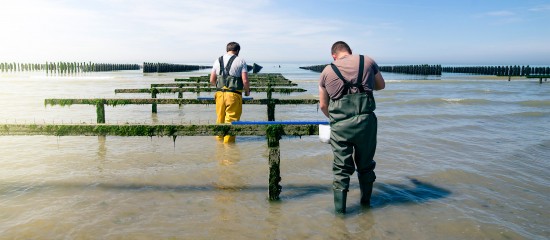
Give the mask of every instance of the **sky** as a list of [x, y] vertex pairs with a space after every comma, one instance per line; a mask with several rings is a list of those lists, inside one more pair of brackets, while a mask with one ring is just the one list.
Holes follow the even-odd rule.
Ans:
[[171, 63], [211, 63], [225, 52], [227, 42], [235, 41], [241, 45], [240, 55], [249, 63], [282, 62], [327, 63], [331, 61], [330, 48], [335, 41], [347, 41], [355, 54], [366, 54], [382, 65], [397, 64], [429, 64], [496, 65], [501, 64], [534, 65], [550, 65], [550, 0], [338, 0], [195, 0], [0, 0], [0, 62], [41, 63], [47, 61], [84, 61], [112, 63], [166, 62]]

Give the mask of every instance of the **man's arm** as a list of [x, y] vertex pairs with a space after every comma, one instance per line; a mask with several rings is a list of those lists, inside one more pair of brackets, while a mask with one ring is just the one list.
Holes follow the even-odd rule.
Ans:
[[216, 86], [217, 77], [216, 73], [217, 72], [213, 69], [210, 75], [210, 81], [211, 85]]
[[329, 96], [325, 88], [319, 86], [319, 105], [321, 110], [328, 119], [329, 117], [328, 107], [329, 103]]
[[250, 94], [250, 89], [248, 77], [248, 73], [245, 71], [244, 70], [241, 74], [241, 76], [243, 83], [243, 89], [244, 87], [245, 96], [249, 96]]
[[375, 76], [375, 83], [374, 90], [381, 90], [385, 88], [385, 81], [381, 73], [382, 72], [378, 72]]

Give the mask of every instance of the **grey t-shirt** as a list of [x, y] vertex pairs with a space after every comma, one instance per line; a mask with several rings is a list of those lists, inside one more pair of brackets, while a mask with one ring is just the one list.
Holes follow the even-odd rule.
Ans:
[[[229, 71], [229, 75], [236, 77], [241, 77], [242, 72], [247, 72], [247, 65], [244, 59], [238, 56], [234, 59], [234, 60]], [[214, 72], [218, 75], [220, 75], [220, 66], [219, 61], [217, 58], [213, 64], [213, 67], [212, 72]], [[234, 54], [232, 54], [227, 53], [223, 55], [224, 68], [226, 67], [229, 60], [233, 55]]]
[[[342, 80], [340, 80], [330, 65], [327, 65], [320, 75], [319, 86], [325, 88], [328, 94], [331, 99], [340, 99], [344, 94], [344, 84]], [[339, 59], [338, 59], [333, 62], [338, 68], [344, 78], [354, 84], [358, 82], [359, 60], [359, 55], [349, 55]], [[365, 91], [372, 91], [374, 88], [375, 76], [379, 71], [378, 66], [374, 60], [367, 56], [364, 56], [364, 72], [361, 81], [363, 87]], [[358, 92], [356, 88], [351, 88], [351, 92], [354, 93]]]

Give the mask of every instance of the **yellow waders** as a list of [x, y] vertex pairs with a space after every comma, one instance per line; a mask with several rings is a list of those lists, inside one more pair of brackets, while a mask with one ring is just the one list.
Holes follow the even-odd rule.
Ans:
[[[216, 110], [217, 118], [216, 123], [230, 123], [234, 121], [238, 121], [240, 119], [242, 112], [242, 94], [229, 91], [217, 91], [215, 94]], [[230, 143], [235, 142], [235, 136], [217, 136], [218, 141], [223, 139], [224, 143]]]

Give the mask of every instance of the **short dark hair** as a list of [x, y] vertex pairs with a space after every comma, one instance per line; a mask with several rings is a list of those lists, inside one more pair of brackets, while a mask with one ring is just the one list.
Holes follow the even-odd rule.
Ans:
[[331, 52], [332, 54], [336, 54], [338, 52], [346, 52], [350, 54], [352, 54], [352, 51], [348, 44], [342, 41], [337, 41], [332, 45]]
[[232, 51], [239, 52], [240, 50], [240, 45], [236, 42], [231, 42], [227, 44], [226, 50], [227, 52]]

